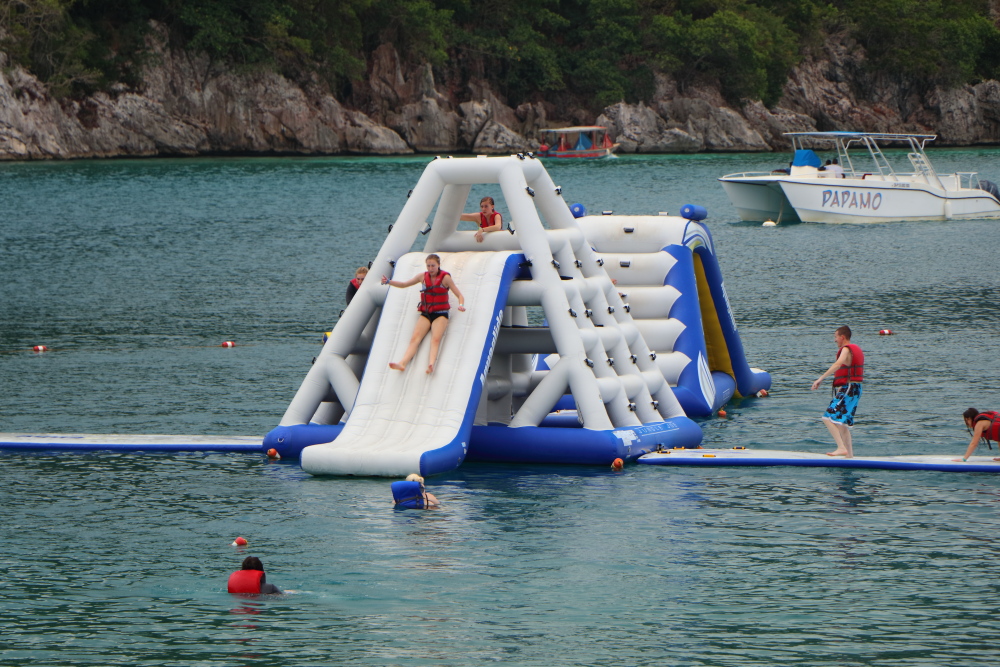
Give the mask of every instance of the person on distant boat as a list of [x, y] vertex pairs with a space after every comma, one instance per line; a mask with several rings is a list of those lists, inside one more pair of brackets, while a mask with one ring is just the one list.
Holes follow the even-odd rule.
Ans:
[[[964, 456], [960, 459], [953, 460], [965, 462], [971, 457], [981, 440], [996, 442], [1000, 442], [1000, 412], [992, 411], [981, 412], [974, 408], [969, 408], [963, 414], [964, 423], [970, 431], [972, 438]], [[1000, 461], [1000, 457], [996, 457], [993, 461]]]
[[864, 354], [860, 347], [851, 343], [851, 330], [847, 325], [837, 328], [834, 337], [838, 350], [836, 361], [816, 380], [812, 383], [811, 389], [816, 390], [828, 375], [834, 374], [833, 385], [834, 396], [822, 419], [831, 433], [837, 445], [835, 451], [826, 453], [830, 456], [838, 456], [853, 457], [853, 447], [851, 431], [858, 403], [862, 394]]
[[440, 269], [440, 257], [436, 254], [429, 254], [425, 261], [427, 271], [406, 281], [389, 280], [384, 274], [381, 279], [381, 284], [393, 287], [405, 288], [422, 282], [420, 301], [418, 307], [420, 314], [409, 344], [400, 362], [390, 362], [389, 367], [395, 370], [403, 371], [415, 355], [421, 342], [428, 332], [432, 333], [429, 362], [425, 373], [429, 374], [433, 372], [442, 338], [448, 323], [450, 305], [448, 293], [450, 289], [459, 300], [458, 311], [465, 312], [464, 297], [458, 289], [449, 273]]
[[840, 166], [837, 158], [833, 158], [831, 163], [828, 159], [827, 164], [828, 166], [826, 167], [827, 171], [832, 172], [832, 177], [837, 178], [843, 178], [845, 177], [843, 168]]
[[832, 169], [832, 162], [829, 158], [822, 167], [818, 167], [818, 177], [823, 178], [830, 178], [835, 177], [835, 173]]
[[489, 196], [484, 196], [480, 202], [480, 213], [465, 213], [461, 214], [460, 219], [464, 221], [478, 222], [479, 227], [476, 232], [475, 237], [477, 242], [483, 242], [485, 233], [493, 232], [502, 230], [502, 215], [494, 209], [495, 205], [494, 199]]
[[368, 272], [368, 267], [362, 266], [356, 270], [355, 277], [349, 283], [346, 294], [346, 304], [350, 304], [351, 301], [360, 288], [362, 283]]
[[232, 573], [229, 578], [227, 588], [229, 593], [245, 595], [274, 594], [279, 594], [283, 592], [272, 584], [267, 583], [264, 568], [259, 558], [252, 556], [248, 556], [243, 560], [241, 569]]

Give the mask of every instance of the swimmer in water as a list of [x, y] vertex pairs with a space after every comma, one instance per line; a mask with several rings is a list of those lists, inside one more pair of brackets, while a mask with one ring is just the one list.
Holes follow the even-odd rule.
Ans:
[[229, 593], [245, 595], [274, 594], [279, 594], [283, 592], [272, 584], [267, 583], [262, 563], [258, 557], [248, 556], [243, 560], [241, 570], [235, 571], [230, 575], [227, 588]]
[[453, 291], [459, 301], [458, 311], [465, 312], [464, 297], [458, 289], [449, 273], [440, 269], [440, 256], [431, 253], [425, 260], [426, 272], [415, 276], [408, 281], [393, 281], [382, 275], [381, 283], [393, 287], [405, 288], [422, 282], [421, 297], [418, 306], [420, 313], [411, 339], [402, 359], [398, 362], [390, 362], [388, 367], [403, 372], [414, 356], [426, 333], [431, 332], [431, 342], [429, 363], [425, 373], [429, 374], [433, 372], [442, 338], [448, 323], [450, 305], [448, 291]]

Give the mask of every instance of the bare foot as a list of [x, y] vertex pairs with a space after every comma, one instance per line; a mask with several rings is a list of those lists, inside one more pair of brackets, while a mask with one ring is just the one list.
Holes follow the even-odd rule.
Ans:
[[828, 456], [846, 456], [848, 452], [844, 451], [842, 451], [836, 450], [838, 451], [828, 452], [825, 454]]
[[427, 375], [433, 373], [434, 369], [434, 365], [433, 364], [429, 364], [427, 370], [425, 371]]
[[405, 366], [401, 364], [394, 362], [390, 362], [389, 367], [394, 370], [400, 371], [404, 371], [405, 370]]

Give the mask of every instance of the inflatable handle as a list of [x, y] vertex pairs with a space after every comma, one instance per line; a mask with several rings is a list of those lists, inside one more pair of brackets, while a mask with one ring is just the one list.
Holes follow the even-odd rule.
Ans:
[[707, 209], [701, 206], [691, 204], [687, 204], [681, 207], [680, 212], [681, 217], [693, 221], [699, 221], [704, 220], [707, 216]]
[[587, 215], [586, 207], [579, 203], [575, 203], [570, 206], [570, 210], [574, 217], [575, 218], [579, 218]]

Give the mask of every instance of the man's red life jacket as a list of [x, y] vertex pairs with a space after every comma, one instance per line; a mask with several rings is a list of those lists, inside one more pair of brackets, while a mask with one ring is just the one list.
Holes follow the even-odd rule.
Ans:
[[350, 283], [355, 289], [359, 289], [362, 283], [358, 281], [357, 278], [353, 278], [355, 279], [351, 279]]
[[480, 227], [485, 228], [489, 227], [493, 225], [492, 219], [496, 216], [500, 216], [502, 224], [502, 215], [498, 212], [494, 211], [494, 212], [488, 215], [481, 212], [480, 214], [481, 218]]
[[988, 411], [977, 415], [973, 420], [973, 424], [974, 428], [977, 422], [981, 420], [988, 420], [992, 423], [984, 432], [982, 437], [988, 440], [996, 442], [1000, 442], [1000, 412], [992, 411]]
[[239, 570], [231, 573], [228, 583], [228, 592], [232, 594], [261, 594], [261, 583], [265, 575], [264, 571], [258, 570]]
[[[851, 364], [842, 366], [835, 371], [833, 386], [841, 386], [851, 383], [859, 383], [863, 382], [864, 354], [860, 347], [854, 344], [847, 344], [845, 347], [849, 349], [851, 354]], [[838, 359], [843, 348], [839, 348], [837, 354]]]
[[445, 277], [449, 275], [446, 271], [440, 270], [435, 282], [427, 271], [424, 274], [421, 293], [421, 299], [417, 309], [424, 313], [444, 312], [450, 309], [448, 292], [448, 288], [442, 284]]

